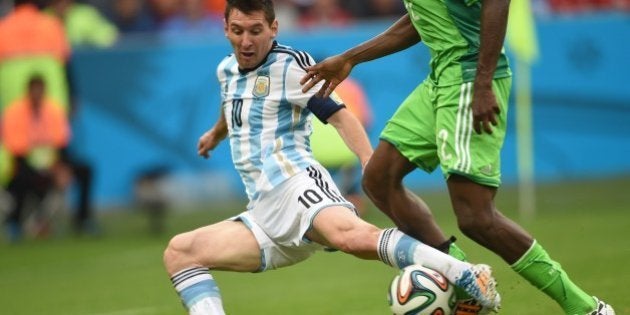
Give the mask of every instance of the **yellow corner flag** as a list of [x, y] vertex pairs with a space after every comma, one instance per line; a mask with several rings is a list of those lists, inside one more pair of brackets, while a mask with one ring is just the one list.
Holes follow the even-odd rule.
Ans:
[[530, 219], [534, 217], [536, 212], [535, 173], [534, 163], [533, 124], [533, 116], [531, 90], [531, 66], [538, 56], [538, 48], [535, 24], [529, 0], [511, 0], [507, 34], [507, 43], [514, 54], [515, 60], [516, 128], [518, 183], [518, 206], [520, 215], [525, 219]]
[[538, 55], [538, 48], [535, 23], [531, 7], [530, 0], [512, 0], [510, 6], [507, 34], [507, 41], [509, 46], [517, 58], [521, 61], [530, 64], [535, 61]]

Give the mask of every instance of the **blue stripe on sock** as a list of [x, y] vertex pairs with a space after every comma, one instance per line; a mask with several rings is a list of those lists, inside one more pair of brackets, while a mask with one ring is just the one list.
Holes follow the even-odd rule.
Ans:
[[202, 299], [208, 297], [216, 297], [220, 298], [219, 290], [214, 280], [204, 280], [182, 290], [180, 293], [181, 298], [185, 305], [189, 308], [197, 302]]
[[414, 264], [413, 258], [415, 249], [419, 244], [419, 242], [407, 235], [403, 235], [400, 239], [395, 246], [394, 256], [396, 260], [396, 265], [401, 269], [407, 266]]

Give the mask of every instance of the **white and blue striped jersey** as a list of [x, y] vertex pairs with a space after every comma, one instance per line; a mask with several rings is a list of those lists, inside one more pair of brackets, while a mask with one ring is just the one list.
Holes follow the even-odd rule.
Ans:
[[324, 121], [343, 106], [340, 101], [334, 101], [330, 98], [322, 99], [314, 96], [321, 84], [303, 94], [299, 81], [306, 74], [305, 67], [315, 63], [313, 58], [307, 53], [274, 42], [271, 51], [257, 68], [246, 71], [239, 70], [236, 58], [233, 53], [219, 63], [217, 73], [221, 88], [221, 100], [227, 125], [233, 163], [245, 186], [250, 202], [256, 200], [262, 192], [269, 191], [292, 176], [317, 163], [313, 156], [310, 148], [309, 137], [312, 132], [311, 121], [313, 112]]

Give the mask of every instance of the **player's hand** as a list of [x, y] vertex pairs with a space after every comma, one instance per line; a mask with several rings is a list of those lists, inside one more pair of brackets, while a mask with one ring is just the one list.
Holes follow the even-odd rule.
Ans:
[[307, 92], [308, 91], [323, 80], [325, 82], [316, 94], [319, 97], [328, 97], [334, 90], [349, 74], [353, 67], [353, 65], [345, 58], [341, 54], [327, 58], [318, 64], [306, 68], [307, 72], [300, 81], [300, 84], [303, 85], [302, 91]]
[[208, 158], [210, 157], [210, 154], [212, 150], [216, 145], [217, 144], [216, 137], [214, 137], [214, 133], [211, 131], [207, 131], [199, 138], [198, 145], [198, 155], [203, 157], [207, 159]]
[[473, 128], [477, 134], [481, 134], [485, 132], [492, 135], [492, 126], [498, 125], [496, 115], [500, 114], [500, 109], [497, 103], [491, 84], [487, 86], [475, 86], [473, 90], [473, 97], [471, 106], [473, 117]]

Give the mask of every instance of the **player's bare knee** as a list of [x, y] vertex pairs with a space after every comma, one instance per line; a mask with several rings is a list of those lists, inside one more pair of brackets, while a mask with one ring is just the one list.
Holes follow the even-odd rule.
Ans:
[[164, 264], [168, 272], [172, 274], [182, 268], [187, 264], [187, 261], [192, 261], [190, 255], [191, 241], [191, 237], [190, 233], [185, 233], [174, 236], [169, 242], [164, 252], [163, 256]]
[[177, 247], [175, 244], [175, 240], [178, 236], [174, 236], [169, 242], [163, 253], [163, 258], [164, 264], [169, 270], [169, 266], [173, 264], [173, 262], [177, 260], [177, 258], [179, 255], [179, 250], [178, 252]]
[[489, 232], [494, 231], [493, 226], [494, 222], [493, 218], [492, 213], [483, 212], [475, 215], [470, 215], [458, 216], [457, 221], [459, 229], [467, 236], [473, 239], [478, 239]]

